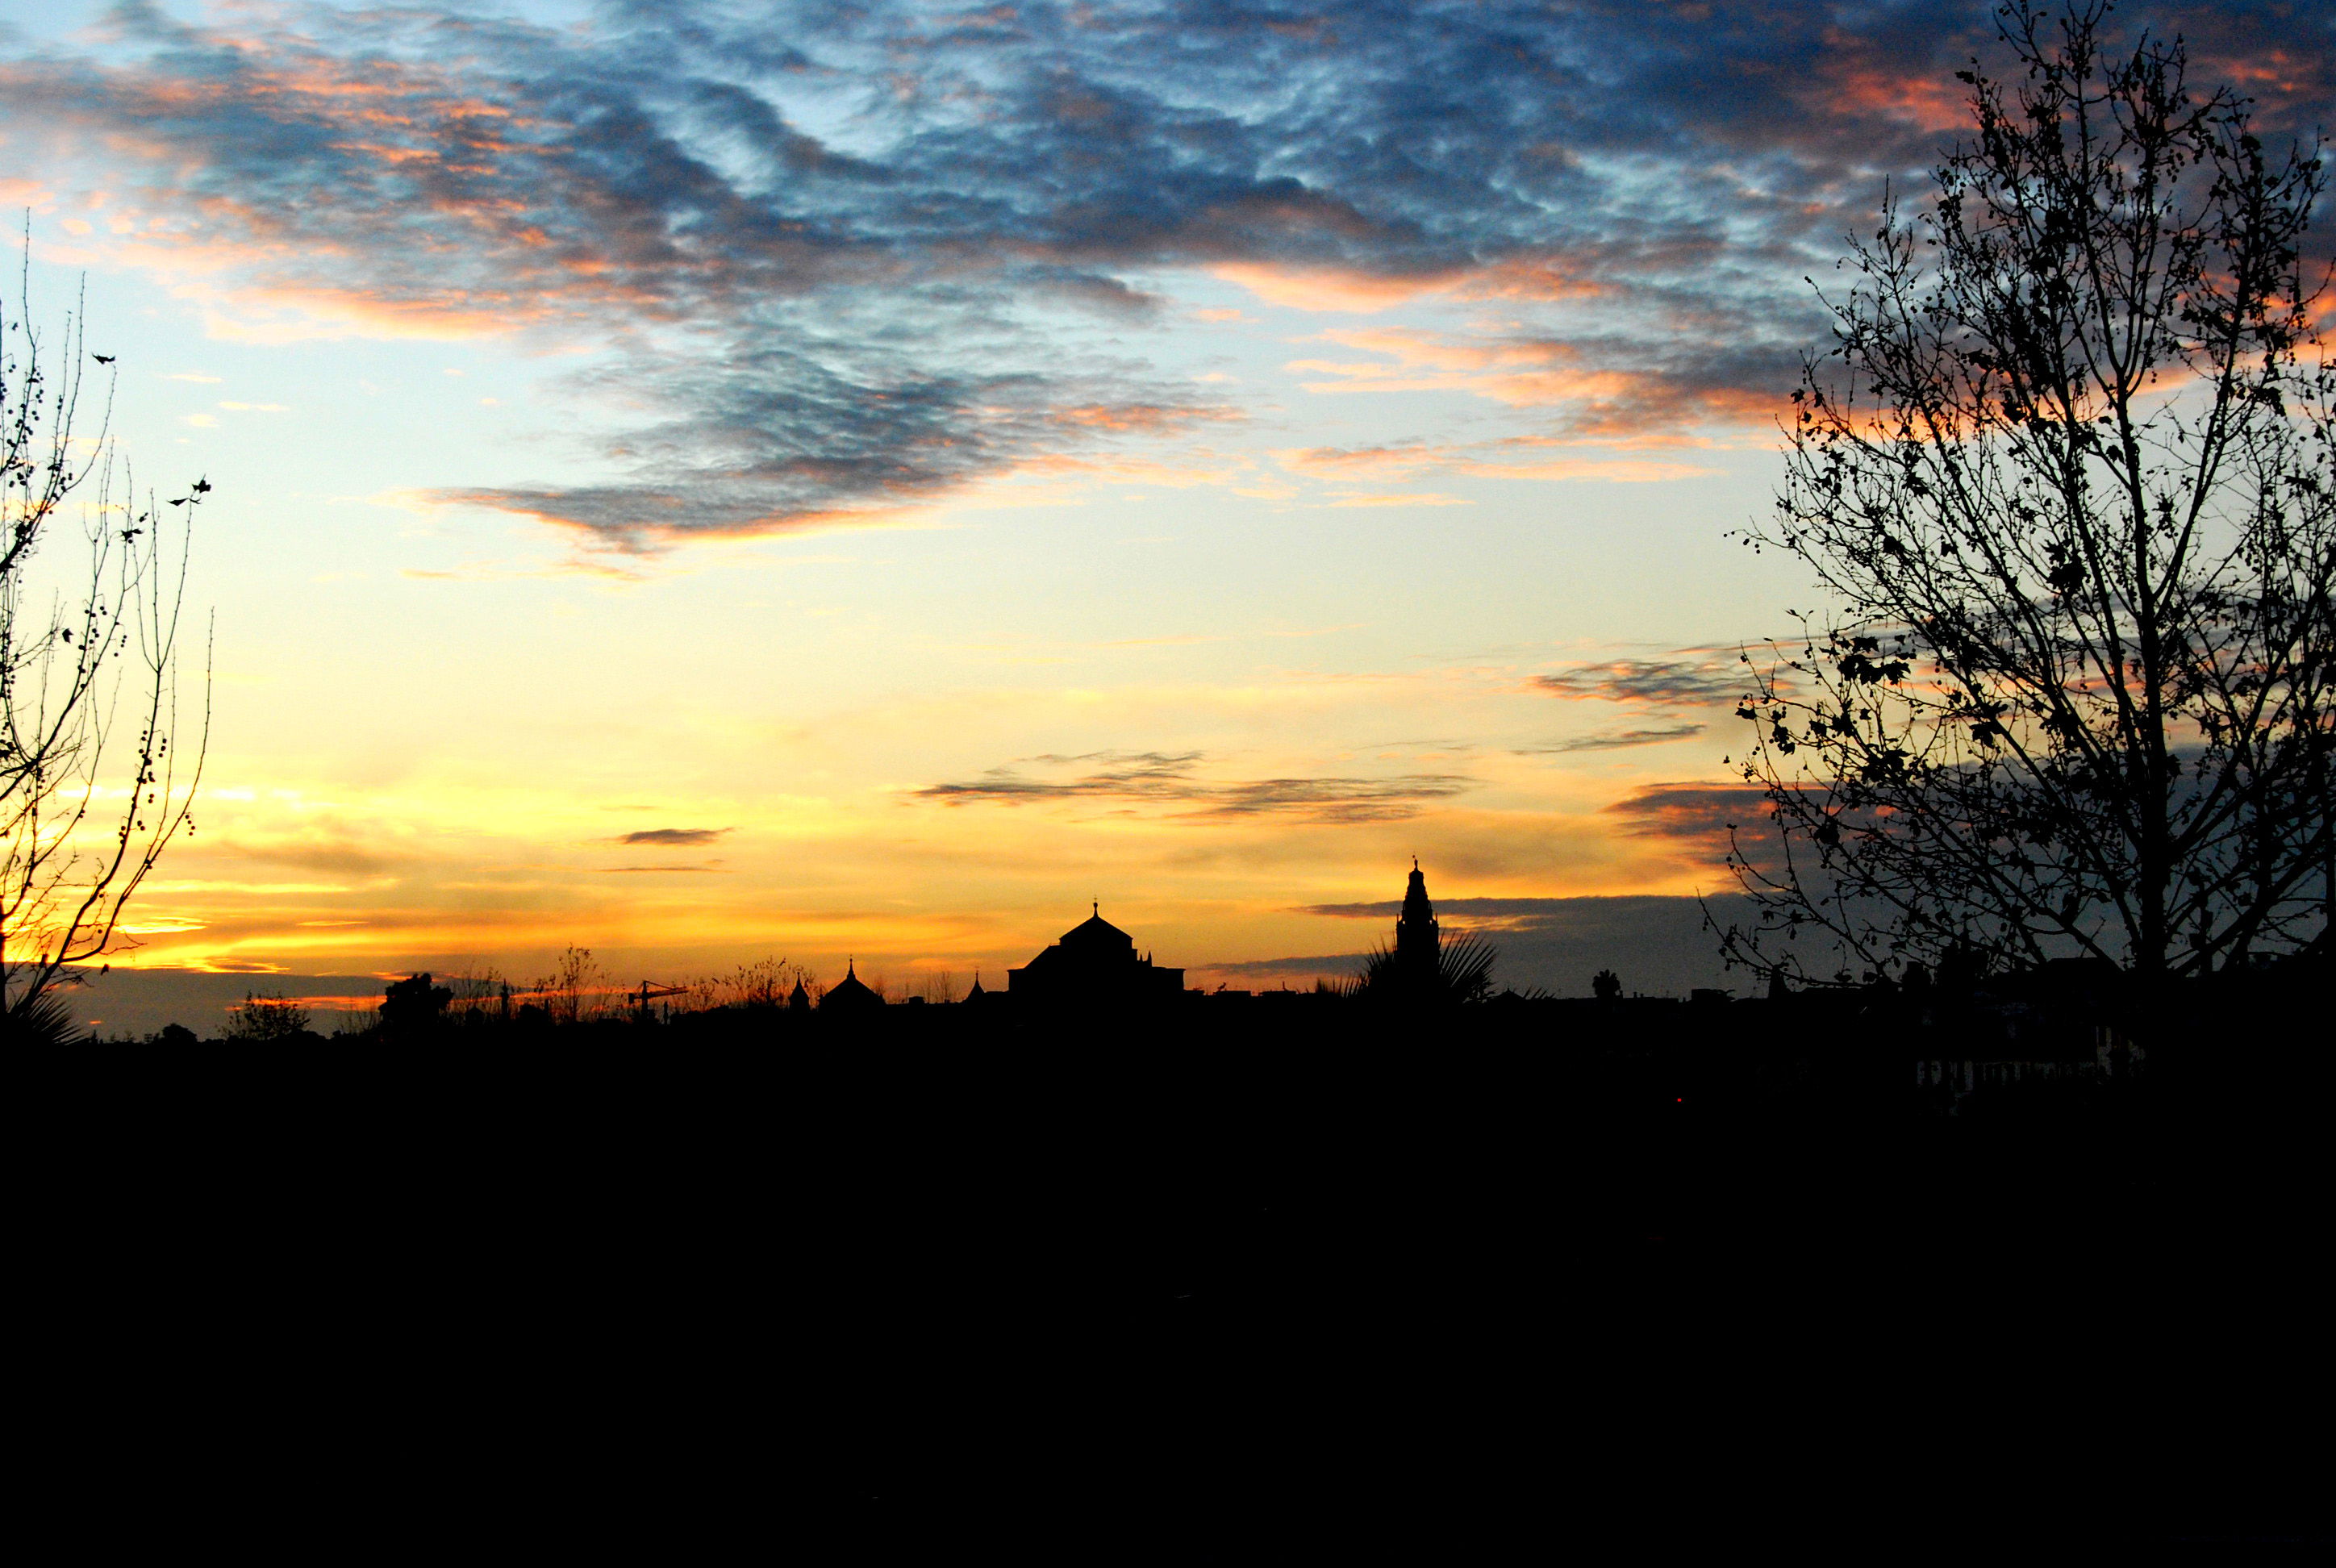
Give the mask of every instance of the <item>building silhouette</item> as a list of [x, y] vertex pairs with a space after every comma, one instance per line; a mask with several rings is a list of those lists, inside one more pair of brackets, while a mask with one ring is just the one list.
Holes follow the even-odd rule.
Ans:
[[1090, 919], [1068, 931], [1024, 967], [1007, 970], [1007, 994], [1018, 1000], [1043, 1006], [1124, 1006], [1179, 998], [1183, 990], [1184, 969], [1155, 967], [1149, 954], [1138, 955], [1131, 935], [1100, 918], [1098, 903]]
[[1406, 979], [1432, 977], [1438, 971], [1442, 952], [1440, 929], [1426, 888], [1423, 873], [1415, 856], [1396, 932], [1395, 959], [1398, 973]]
[[848, 960], [846, 977], [823, 995], [817, 1005], [822, 1013], [852, 1014], [881, 1008], [885, 1005], [882, 998], [857, 979], [853, 961]]
[[1420, 867], [1415, 856], [1391, 948], [1380, 948], [1367, 966], [1363, 991], [1376, 1002], [1411, 1005], [1428, 1003], [1442, 998], [1444, 944]]
[[1483, 937], [1465, 932], [1445, 944], [1426, 887], [1424, 875], [1415, 856], [1392, 946], [1379, 948], [1369, 959], [1363, 977], [1360, 996], [1374, 1004], [1405, 1007], [1443, 1007], [1488, 999], [1492, 995], [1492, 974], [1497, 954]]

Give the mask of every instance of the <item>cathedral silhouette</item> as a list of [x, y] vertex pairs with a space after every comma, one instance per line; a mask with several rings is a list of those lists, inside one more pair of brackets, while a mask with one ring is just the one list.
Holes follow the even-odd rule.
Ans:
[[1007, 970], [1008, 994], [1018, 1000], [1042, 1006], [1122, 1006], [1150, 1001], [1172, 1001], [1183, 995], [1184, 969], [1156, 967], [1149, 954], [1138, 956], [1131, 935], [1101, 918], [1097, 902], [1089, 920], [1072, 929], [1023, 967]]

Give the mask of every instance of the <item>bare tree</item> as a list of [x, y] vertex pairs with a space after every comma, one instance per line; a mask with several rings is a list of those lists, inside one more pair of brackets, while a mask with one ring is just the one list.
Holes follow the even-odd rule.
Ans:
[[[179, 831], [195, 832], [190, 814], [209, 733], [208, 667], [200, 708], [182, 716], [179, 701], [178, 646], [192, 516], [211, 487], [201, 480], [167, 504], [138, 497], [131, 465], [111, 439], [112, 371], [92, 430], [76, 431], [90, 366], [110, 366], [114, 356], [92, 353], [79, 307], [67, 316], [52, 357], [24, 312], [0, 307], [6, 326], [0, 350], [0, 1014], [25, 1014], [83, 965], [128, 946], [120, 927], [125, 907]], [[182, 745], [182, 718], [194, 726], [194, 745]]]
[[571, 945], [563, 950], [551, 973], [536, 980], [531, 997], [547, 1010], [550, 1022], [559, 1026], [573, 1026], [597, 1018], [607, 1009], [610, 996], [619, 994], [611, 976], [589, 950]]
[[507, 979], [492, 965], [473, 963], [445, 978], [450, 998], [445, 1017], [452, 1023], [462, 1027], [510, 1021], [513, 989]]
[[713, 977], [696, 982], [693, 988], [702, 1006], [708, 1008], [784, 1008], [794, 985], [809, 978], [802, 967], [774, 955], [740, 965], [728, 976]]
[[1872, 242], [1853, 241], [1830, 353], [1806, 362], [1775, 520], [1745, 537], [1806, 561], [1835, 609], [1772, 655], [1747, 654], [1754, 744], [1743, 776], [1763, 789], [1778, 834], [1729, 857], [1758, 914], [1724, 935], [1730, 957], [1799, 980], [1848, 961], [1878, 972], [1891, 960], [2031, 965], [2056, 955], [2093, 955], [2157, 978], [2294, 947], [2326, 926], [2331, 875], [2331, 777], [2336, 525], [2330, 363], [2311, 316], [2328, 273], [2303, 261], [2302, 239], [2325, 183], [2316, 149], [2267, 152], [2241, 96], [2189, 88], [2180, 41], [2110, 49], [2098, 2], [2049, 16], [2014, 5], [2000, 25], [2024, 73], [2011, 87], [1965, 71], [1976, 134], [1937, 170], [1932, 200], [1912, 217], [1889, 201]]

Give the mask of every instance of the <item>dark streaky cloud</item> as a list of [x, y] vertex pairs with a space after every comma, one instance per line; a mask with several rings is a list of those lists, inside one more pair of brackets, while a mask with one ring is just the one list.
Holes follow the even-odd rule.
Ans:
[[646, 845], [673, 847], [695, 847], [708, 844], [735, 830], [728, 828], [660, 828], [633, 832], [621, 835], [618, 842], [629, 845]]
[[1624, 660], [1586, 666], [1533, 677], [1533, 686], [1546, 694], [1563, 698], [1640, 703], [1660, 706], [1698, 706], [1736, 699], [1744, 689], [1744, 678], [1733, 661], [1699, 657], [1650, 660]]
[[1011, 765], [989, 770], [974, 781], [937, 784], [915, 792], [918, 797], [956, 805], [977, 802], [1014, 804], [1035, 801], [1094, 800], [1183, 804], [1173, 815], [1212, 820], [1271, 815], [1329, 823], [1391, 821], [1415, 816], [1426, 803], [1458, 794], [1476, 782], [1465, 775], [1417, 774], [1382, 778], [1295, 777], [1217, 782], [1194, 775], [1203, 754], [1147, 752], [1046, 755], [1026, 760], [1054, 768], [1095, 765], [1076, 777], [1050, 779], [1027, 777]]
[[1699, 836], [1765, 820], [1768, 810], [1766, 794], [1758, 786], [1679, 783], [1650, 784], [1604, 808], [1609, 813], [1630, 819], [1641, 832], [1674, 836]]
[[1691, 737], [1703, 733], [1708, 726], [1693, 723], [1656, 729], [1640, 729], [1597, 734], [1569, 738], [1537, 747], [1517, 748], [1515, 755], [1562, 755], [1629, 748]]
[[[1551, 918], [1563, 911], [1579, 907], [1601, 906], [1612, 901], [1585, 898], [1514, 897], [1460, 898], [1444, 897], [1434, 901], [1438, 914], [1476, 917], [1488, 921]], [[1396, 920], [1404, 907], [1399, 900], [1352, 903], [1335, 903], [1301, 906], [1297, 912], [1333, 918]]]
[[[1743, 975], [1727, 973], [1706, 914], [1724, 924], [1748, 919], [1748, 902], [1738, 893], [1718, 893], [1707, 900], [1659, 895], [1523, 898], [1438, 898], [1435, 905], [1449, 936], [1462, 930], [1485, 935], [1496, 948], [1495, 984], [1523, 989], [1539, 987], [1560, 996], [1587, 996], [1592, 975], [1611, 968], [1630, 992], [1679, 996], [1697, 987], [1746, 987]], [[1367, 954], [1332, 954], [1201, 966], [1215, 973], [1259, 979], [1299, 981], [1360, 971]], [[1305, 913], [1386, 922], [1390, 935], [1401, 903], [1392, 901], [1307, 906]]]
[[1638, 835], [1677, 840], [1718, 861], [1733, 843], [1739, 852], [1766, 865], [1775, 851], [1771, 809], [1764, 792], [1756, 786], [1680, 783], [1651, 784], [1603, 808], [1606, 813], [1622, 819], [1625, 831]]

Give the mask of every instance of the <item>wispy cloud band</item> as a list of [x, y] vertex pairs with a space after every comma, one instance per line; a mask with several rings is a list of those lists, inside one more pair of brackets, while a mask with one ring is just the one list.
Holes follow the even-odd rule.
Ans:
[[[918, 797], [954, 805], [977, 803], [1013, 804], [1053, 801], [1102, 801], [1172, 806], [1170, 814], [1205, 821], [1274, 815], [1325, 824], [1401, 820], [1416, 814], [1428, 803], [1458, 795], [1476, 782], [1464, 774], [1411, 774], [1384, 777], [1291, 776], [1243, 780], [1211, 780], [1197, 774], [1204, 754], [1145, 752], [1042, 756], [989, 770], [975, 780], [935, 784], [915, 792]], [[1033, 778], [1022, 770], [1033, 765], [1063, 776]]]

